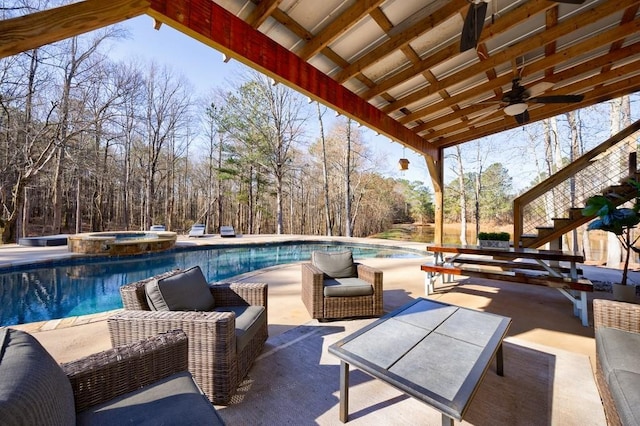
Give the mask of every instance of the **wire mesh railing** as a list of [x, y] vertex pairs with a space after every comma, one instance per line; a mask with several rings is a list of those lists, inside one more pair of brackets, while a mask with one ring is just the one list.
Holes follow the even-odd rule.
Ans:
[[[523, 235], [537, 235], [538, 228], [553, 227], [555, 218], [570, 218], [569, 212], [571, 208], [582, 208], [590, 196], [601, 193], [608, 187], [618, 185], [626, 178], [634, 173], [636, 169], [635, 159], [640, 133], [640, 120], [590, 151], [517, 198], [514, 202], [514, 243], [519, 244]], [[634, 160], [630, 162], [630, 155]]]

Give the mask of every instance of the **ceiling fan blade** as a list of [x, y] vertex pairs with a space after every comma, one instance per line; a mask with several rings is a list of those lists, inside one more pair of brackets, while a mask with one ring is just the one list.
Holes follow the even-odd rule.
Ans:
[[537, 95], [541, 94], [553, 87], [555, 85], [554, 83], [542, 81], [542, 82], [535, 84], [525, 91], [525, 97], [528, 98], [533, 97], [537, 97]]
[[587, 0], [554, 0], [559, 3], [576, 4], [582, 4]]
[[487, 9], [487, 4], [483, 1], [479, 3], [473, 3], [469, 6], [463, 27], [462, 32], [460, 46], [460, 53], [470, 49], [475, 49], [484, 25]]
[[527, 109], [523, 113], [516, 115], [513, 116], [518, 123], [519, 124], [525, 124], [529, 121], [530, 117]]
[[584, 99], [584, 95], [552, 95], [550, 96], [542, 96], [528, 99], [528, 102], [539, 103], [575, 103], [580, 102]]

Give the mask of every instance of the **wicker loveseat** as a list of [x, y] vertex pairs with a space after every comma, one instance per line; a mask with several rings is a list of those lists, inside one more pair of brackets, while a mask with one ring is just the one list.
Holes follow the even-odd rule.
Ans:
[[640, 305], [601, 299], [594, 299], [593, 303], [596, 346], [596, 380], [609, 425], [640, 425], [640, 361]]
[[20, 425], [71, 425], [76, 424], [127, 425], [183, 424], [216, 425], [224, 424], [214, 407], [197, 386], [187, 368], [187, 337], [182, 331], [177, 330], [132, 344], [100, 352], [60, 366], [39, 342], [26, 332], [9, 328], [0, 328], [0, 424], [7, 426]]
[[[267, 283], [232, 283], [209, 285], [203, 284], [215, 303], [208, 309], [197, 307], [179, 307], [175, 310], [152, 310], [149, 303], [158, 305], [159, 301], [148, 297], [148, 289], [170, 280], [184, 281], [175, 287], [179, 289], [188, 288], [193, 279], [204, 280], [201, 270], [197, 267], [182, 271], [175, 270], [121, 287], [120, 292], [125, 310], [107, 319], [112, 345], [121, 345], [173, 329], [183, 329], [189, 338], [189, 370], [205, 393], [214, 404], [228, 404], [240, 383], [261, 351], [268, 336], [267, 319]], [[181, 290], [175, 297], [189, 296], [202, 306], [203, 295]]]
[[302, 263], [302, 280], [301, 297], [303, 302], [312, 318], [321, 320], [357, 317], [377, 317], [383, 315], [383, 271], [355, 262], [350, 251], [338, 252], [323, 252], [317, 251], [312, 253], [311, 263]]

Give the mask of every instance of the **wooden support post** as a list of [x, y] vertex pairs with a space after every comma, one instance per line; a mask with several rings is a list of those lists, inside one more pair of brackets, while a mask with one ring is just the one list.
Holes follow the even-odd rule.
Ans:
[[443, 211], [444, 207], [444, 201], [443, 192], [444, 188], [443, 179], [443, 149], [438, 149], [437, 154], [437, 158], [425, 155], [425, 161], [431, 177], [434, 190], [435, 214], [434, 220], [435, 224], [434, 241], [435, 244], [444, 244], [444, 234], [443, 227], [444, 215]]

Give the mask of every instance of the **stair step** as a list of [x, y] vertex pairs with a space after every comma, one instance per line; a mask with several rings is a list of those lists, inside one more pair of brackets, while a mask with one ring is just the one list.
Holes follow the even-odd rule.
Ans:
[[554, 232], [556, 228], [552, 227], [536, 227], [536, 228], [538, 232], [538, 236], [541, 237], [548, 235]]
[[554, 226], [556, 228], [563, 227], [570, 224], [574, 222], [574, 220], [569, 218], [553, 218]]
[[575, 208], [575, 207], [569, 209], [569, 219], [571, 220], [575, 220], [580, 218], [583, 217], [582, 210], [582, 208]]

